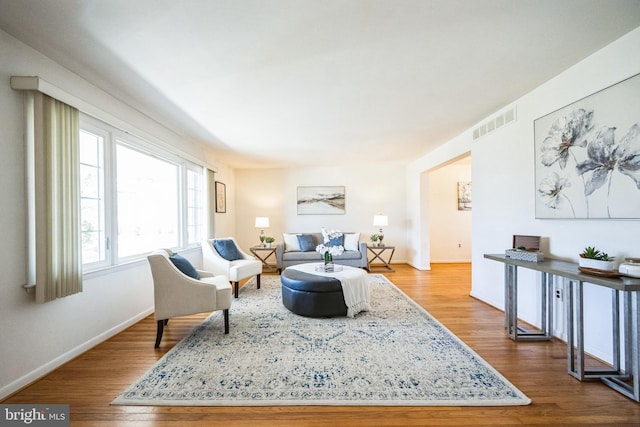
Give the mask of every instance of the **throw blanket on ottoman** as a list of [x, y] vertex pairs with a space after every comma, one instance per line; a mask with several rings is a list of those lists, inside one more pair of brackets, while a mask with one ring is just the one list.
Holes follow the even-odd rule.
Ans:
[[316, 271], [315, 267], [319, 265], [318, 263], [307, 263], [305, 264], [300, 264], [288, 267], [290, 269], [295, 269], [309, 274], [337, 278], [341, 283], [348, 317], [354, 317], [358, 312], [370, 310], [370, 290], [367, 279], [367, 273], [361, 269], [347, 266], [343, 266], [342, 271], [324, 273], [326, 272]]

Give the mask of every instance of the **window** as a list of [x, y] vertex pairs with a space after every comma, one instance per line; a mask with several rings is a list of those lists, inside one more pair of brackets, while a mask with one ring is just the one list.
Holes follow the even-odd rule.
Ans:
[[154, 146], [89, 117], [83, 116], [81, 120], [80, 152], [81, 174], [81, 225], [83, 268], [88, 271], [140, 258], [155, 248], [181, 248], [198, 245], [203, 235], [204, 201], [204, 181], [203, 168], [176, 155]]
[[120, 258], [126, 258], [140, 254], [159, 247], [171, 248], [180, 246], [179, 225], [179, 210], [178, 165], [145, 154], [124, 145], [119, 139], [116, 150], [117, 176], [117, 198], [118, 252]]
[[105, 214], [104, 169], [104, 136], [97, 131], [81, 129], [80, 134], [80, 189], [82, 260], [84, 266], [98, 266], [105, 263], [107, 255], [107, 248]]

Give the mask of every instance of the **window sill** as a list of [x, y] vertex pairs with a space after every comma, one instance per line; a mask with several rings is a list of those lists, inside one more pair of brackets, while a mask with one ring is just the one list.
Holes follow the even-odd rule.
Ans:
[[[83, 274], [83, 279], [86, 280], [111, 274], [130, 269], [139, 267], [148, 263], [146, 256], [141, 258], [124, 261], [117, 265], [103, 267], [88, 271]], [[176, 250], [182, 254], [187, 253], [193, 253], [200, 250], [200, 246], [193, 247]]]

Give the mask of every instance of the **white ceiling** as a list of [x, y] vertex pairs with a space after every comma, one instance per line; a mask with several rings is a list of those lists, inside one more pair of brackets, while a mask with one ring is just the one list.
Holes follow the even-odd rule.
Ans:
[[636, 27], [640, 26], [640, 0], [108, 0], [0, 0], [0, 27], [92, 83], [162, 123], [184, 137], [204, 142], [219, 150], [224, 160], [234, 167], [275, 166], [351, 162], [405, 162], [420, 157]]

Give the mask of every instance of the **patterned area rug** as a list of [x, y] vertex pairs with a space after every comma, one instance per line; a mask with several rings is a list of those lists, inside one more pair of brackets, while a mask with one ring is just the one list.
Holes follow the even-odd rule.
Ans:
[[242, 287], [239, 299], [234, 300], [230, 313], [230, 335], [223, 335], [222, 312], [214, 313], [169, 352], [112, 403], [120, 405], [224, 406], [301, 405], [493, 406], [530, 404], [530, 400], [454, 335], [383, 276], [372, 273], [368, 278], [371, 287], [372, 311], [359, 313], [355, 318], [313, 319], [292, 314], [282, 305], [279, 276], [263, 276], [260, 291], [253, 282]]

